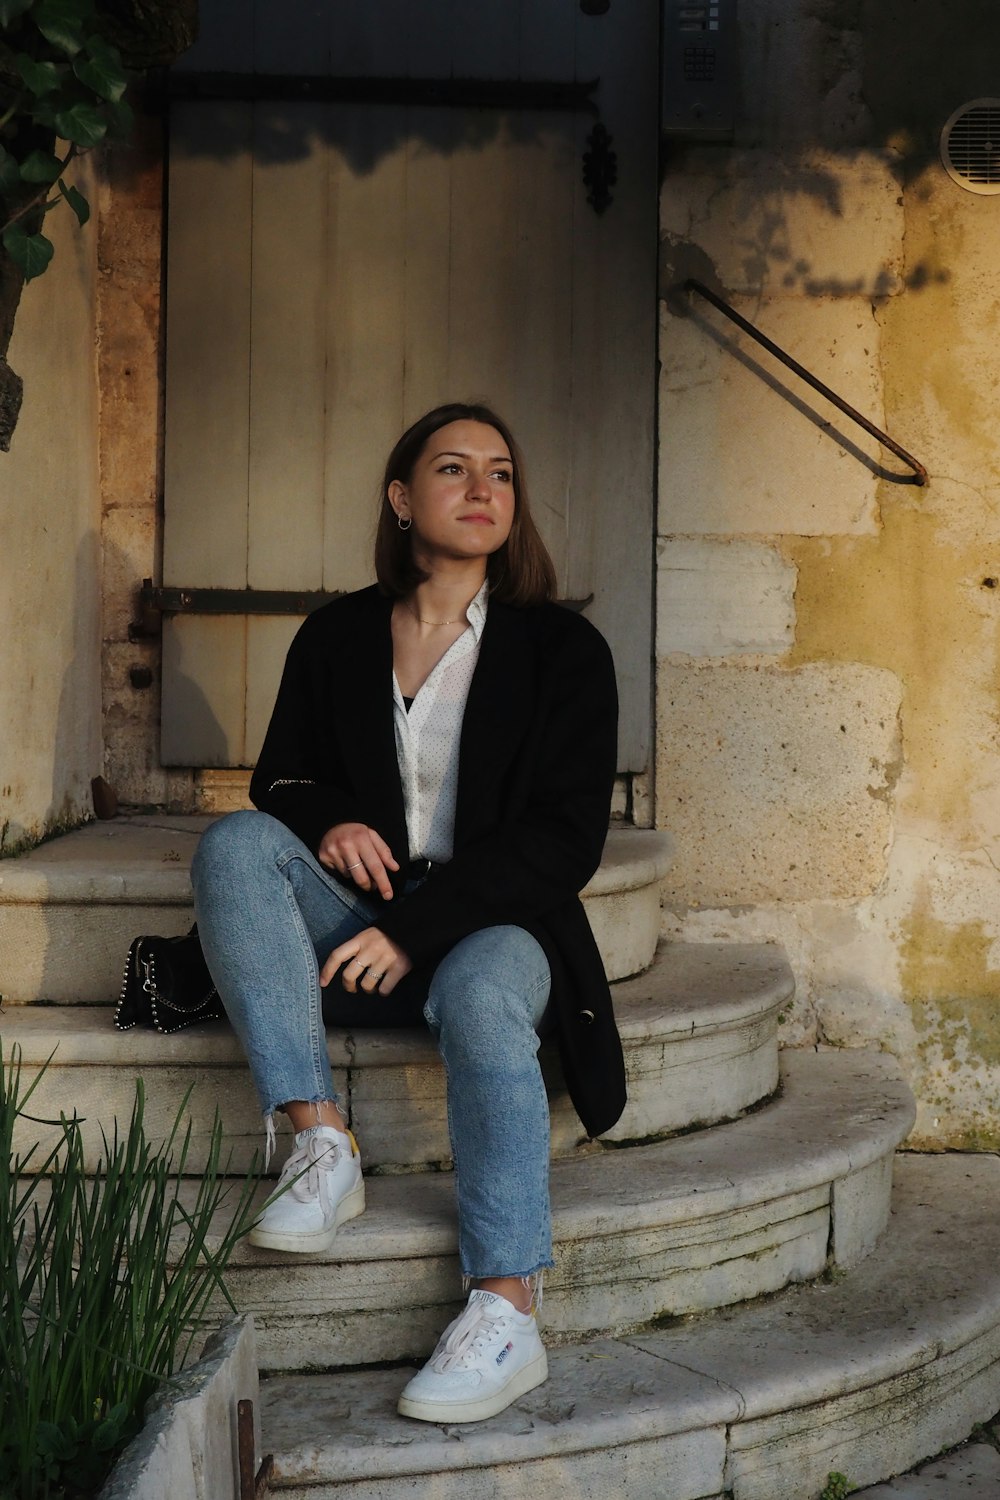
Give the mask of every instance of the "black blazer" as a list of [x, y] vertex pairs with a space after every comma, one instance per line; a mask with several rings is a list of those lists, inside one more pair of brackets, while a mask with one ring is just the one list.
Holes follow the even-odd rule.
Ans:
[[[551, 1004], [567, 1087], [585, 1128], [594, 1136], [612, 1127], [625, 1106], [623, 1057], [602, 962], [578, 895], [599, 865], [607, 829], [616, 759], [617, 698], [611, 653], [601, 635], [582, 617], [554, 604], [521, 609], [490, 601], [461, 734], [453, 859], [408, 896], [386, 904], [375, 923], [410, 956], [423, 989], [438, 961], [462, 937], [483, 927], [510, 923], [528, 929], [542, 944], [552, 972]], [[285, 823], [315, 853], [328, 828], [343, 821], [360, 821], [379, 831], [402, 865], [410, 858], [393, 728], [391, 603], [374, 586], [334, 601], [307, 617], [290, 648], [274, 711], [250, 790], [254, 805]]]

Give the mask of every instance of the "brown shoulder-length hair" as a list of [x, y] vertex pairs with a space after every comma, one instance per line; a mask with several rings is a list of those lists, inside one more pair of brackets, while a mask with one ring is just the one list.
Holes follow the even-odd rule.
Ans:
[[417, 461], [432, 434], [454, 421], [470, 420], [490, 426], [501, 435], [511, 453], [515, 505], [511, 531], [505, 544], [487, 560], [487, 574], [492, 598], [520, 607], [553, 600], [556, 590], [555, 568], [530, 513], [522, 455], [507, 424], [483, 403], [449, 403], [431, 410], [411, 425], [396, 443], [387, 462], [381, 489], [375, 544], [375, 567], [380, 589], [391, 598], [406, 598], [426, 577], [414, 559], [409, 530], [401, 530], [387, 493], [393, 481], [409, 484]]

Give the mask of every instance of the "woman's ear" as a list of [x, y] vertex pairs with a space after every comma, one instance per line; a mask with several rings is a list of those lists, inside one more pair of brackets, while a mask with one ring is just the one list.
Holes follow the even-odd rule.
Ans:
[[407, 501], [407, 488], [401, 481], [392, 481], [388, 487], [387, 494], [390, 503], [398, 518], [405, 519], [409, 514], [409, 509]]

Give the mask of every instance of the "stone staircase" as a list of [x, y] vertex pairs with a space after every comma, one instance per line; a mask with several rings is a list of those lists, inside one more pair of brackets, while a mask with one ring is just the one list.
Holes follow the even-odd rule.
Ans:
[[[603, 1495], [610, 1486], [637, 1500], [815, 1500], [832, 1470], [869, 1485], [960, 1439], [1000, 1407], [1000, 1259], [995, 1252], [1000, 1165], [991, 1157], [898, 1158], [914, 1114], [910, 1092], [890, 1058], [864, 1052], [778, 1052], [778, 1018], [794, 986], [781, 950], [764, 946], [657, 946], [659, 881], [670, 857], [665, 836], [618, 828], [585, 899], [614, 987], [630, 1082], [630, 1106], [614, 1131], [597, 1143], [584, 1140], [551, 1058], [555, 1268], [546, 1278], [543, 1322], [552, 1373], [547, 1384], [489, 1423], [437, 1429], [396, 1417], [394, 1396], [460, 1303], [442, 1074], [427, 1036], [400, 1032], [330, 1034], [331, 1060], [369, 1171], [367, 1213], [341, 1231], [332, 1253], [295, 1260], [242, 1246], [227, 1278], [238, 1307], [254, 1313], [262, 1369], [264, 1445], [277, 1459], [273, 1489], [293, 1500], [522, 1496], [543, 1485], [554, 1500]], [[33, 1102], [40, 1120], [72, 1107], [83, 1117], [92, 1154], [113, 1117], [130, 1111], [136, 1076], [143, 1076], [151, 1133], [165, 1133], [188, 1087], [197, 1171], [218, 1107], [236, 1171], [261, 1147], [260, 1117], [235, 1040], [221, 1025], [169, 1035], [114, 1031], [110, 1020], [126, 947], [138, 931], [182, 932], [191, 921], [188, 862], [205, 819], [148, 817], [94, 825], [0, 866], [0, 1031], [5, 1057], [16, 1043], [28, 1073], [52, 1057]]]

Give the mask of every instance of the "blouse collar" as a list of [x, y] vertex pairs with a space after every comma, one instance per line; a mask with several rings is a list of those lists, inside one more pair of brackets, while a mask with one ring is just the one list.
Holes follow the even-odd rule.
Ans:
[[487, 578], [483, 583], [480, 589], [467, 607], [466, 616], [472, 629], [475, 640], [479, 641], [485, 627], [487, 613], [489, 589], [489, 582]]

